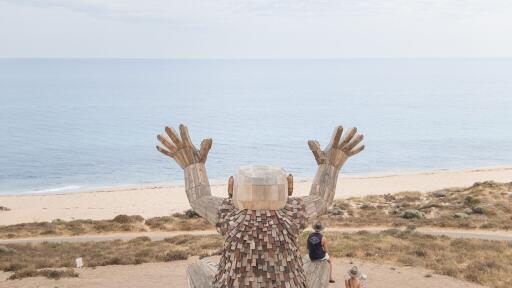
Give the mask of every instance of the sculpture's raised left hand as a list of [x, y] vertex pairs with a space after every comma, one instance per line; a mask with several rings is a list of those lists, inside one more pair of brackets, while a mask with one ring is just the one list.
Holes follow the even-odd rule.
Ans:
[[343, 126], [337, 126], [334, 131], [330, 142], [324, 150], [321, 150], [319, 142], [314, 140], [309, 140], [308, 145], [316, 159], [317, 165], [326, 164], [331, 165], [337, 168], [341, 168], [348, 158], [362, 151], [365, 146], [363, 145], [356, 147], [363, 139], [364, 135], [359, 135], [356, 128], [351, 128], [342, 138], [343, 130]]

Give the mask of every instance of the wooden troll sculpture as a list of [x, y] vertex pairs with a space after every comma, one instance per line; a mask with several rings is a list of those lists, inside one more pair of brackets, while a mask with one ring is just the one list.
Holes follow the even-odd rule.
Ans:
[[219, 264], [215, 264], [211, 259], [205, 258], [191, 265], [187, 272], [190, 287], [204, 288], [209, 287], [326, 287], [328, 283], [328, 270], [322, 262], [315, 263], [301, 258], [298, 243], [298, 235], [306, 226], [308, 220], [324, 214], [333, 201], [339, 171], [348, 158], [364, 150], [364, 145], [357, 146], [363, 139], [363, 135], [357, 135], [357, 128], [352, 128], [342, 137], [343, 130], [341, 126], [336, 127], [328, 146], [322, 151], [318, 142], [310, 140], [308, 144], [318, 164], [318, 169], [314, 178], [309, 195], [301, 197], [290, 197], [293, 190], [293, 181], [291, 175], [287, 176], [282, 168], [263, 166], [240, 167], [234, 178], [230, 177], [228, 186], [229, 198], [212, 197], [205, 166], [205, 162], [212, 144], [212, 139], [203, 140], [198, 151], [193, 144], [186, 126], [180, 125], [180, 136], [170, 127], [164, 128], [169, 138], [163, 135], [156, 136], [163, 146], [156, 146], [157, 150], [175, 160], [180, 167], [184, 169], [186, 191], [191, 207], [200, 215], [216, 226], [219, 233], [226, 237]]

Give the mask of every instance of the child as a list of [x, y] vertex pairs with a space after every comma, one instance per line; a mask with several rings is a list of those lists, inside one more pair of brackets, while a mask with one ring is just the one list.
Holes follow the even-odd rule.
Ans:
[[348, 288], [364, 288], [363, 284], [360, 279], [361, 277], [361, 275], [357, 266], [353, 266], [348, 272], [350, 278], [345, 280], [345, 287]]

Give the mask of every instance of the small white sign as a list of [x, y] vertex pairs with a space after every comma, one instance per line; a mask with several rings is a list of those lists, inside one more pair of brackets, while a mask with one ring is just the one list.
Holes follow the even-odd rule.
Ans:
[[78, 268], [82, 268], [83, 266], [83, 258], [81, 257], [77, 258], [76, 259], [76, 267]]

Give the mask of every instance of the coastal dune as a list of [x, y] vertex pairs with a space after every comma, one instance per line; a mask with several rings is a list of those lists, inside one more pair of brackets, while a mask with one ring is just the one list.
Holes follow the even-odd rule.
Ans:
[[[39, 194], [7, 195], [0, 196], [0, 204], [10, 210], [0, 212], [0, 225], [6, 225], [31, 222], [51, 221], [55, 219], [69, 220], [78, 219], [110, 219], [120, 214], [140, 215], [146, 218], [169, 215], [176, 212], [181, 212], [190, 208], [183, 186], [159, 185], [139, 187], [121, 187], [98, 189], [94, 191]], [[337, 187], [336, 198], [392, 193], [404, 191], [415, 191], [426, 192], [451, 187], [458, 187], [469, 186], [476, 182], [488, 181], [505, 182], [512, 182], [512, 167], [494, 167], [488, 168], [457, 170], [440, 170], [434, 171], [348, 176], [341, 173]], [[294, 196], [307, 195], [312, 181], [300, 180], [294, 184]], [[212, 184], [212, 193], [217, 196], [227, 197], [227, 184]]]

